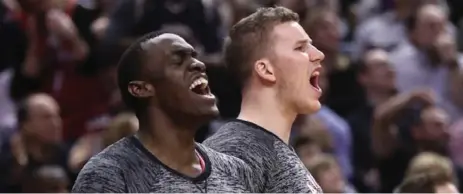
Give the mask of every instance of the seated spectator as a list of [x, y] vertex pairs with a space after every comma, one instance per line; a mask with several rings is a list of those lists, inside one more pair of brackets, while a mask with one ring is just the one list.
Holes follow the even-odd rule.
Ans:
[[47, 166], [42, 166], [29, 170], [32, 172], [27, 173], [26, 177], [22, 184], [22, 192], [27, 193], [69, 193], [70, 182], [65, 171], [62, 167], [58, 166], [49, 165]]
[[416, 14], [411, 17], [407, 23], [407, 34], [408, 39], [400, 44], [400, 46], [390, 54], [391, 61], [397, 73], [397, 85], [399, 92], [409, 92], [415, 89], [426, 87], [432, 89], [438, 96], [439, 103], [446, 100], [444, 98], [448, 89], [447, 85], [450, 77], [449, 72], [454, 71], [458, 64], [463, 62], [463, 58], [456, 53], [456, 47], [452, 47], [452, 44], [455, 45], [453, 38], [445, 38], [453, 36], [450, 29], [447, 27], [448, 21], [447, 16], [442, 8], [435, 5], [430, 4], [420, 7]]
[[[351, 131], [350, 127], [346, 121], [340, 116], [327, 106], [323, 104], [320, 110], [312, 116], [320, 120], [326, 128], [330, 135], [332, 140], [333, 148], [333, 153], [341, 167], [341, 169], [345, 178], [348, 179], [352, 178], [352, 159], [351, 155], [352, 151], [352, 142]], [[325, 71], [321, 71], [319, 77], [319, 85], [323, 92], [329, 89], [330, 85]], [[325, 100], [322, 98], [322, 102]]]
[[353, 183], [359, 192], [376, 192], [379, 186], [377, 180], [377, 172], [376, 165], [371, 146], [371, 129], [373, 121], [373, 116], [375, 108], [396, 94], [395, 77], [395, 72], [393, 67], [390, 63], [388, 53], [381, 49], [372, 49], [363, 56], [358, 66], [357, 79], [360, 84], [363, 88], [363, 103], [359, 106], [347, 117], [350, 127], [352, 135], [353, 151], [354, 178]]
[[3, 169], [0, 173], [0, 191], [5, 192], [16, 192], [20, 191], [20, 185], [23, 178], [24, 172], [35, 167], [49, 164], [58, 165], [67, 170], [69, 176], [74, 179], [73, 174], [68, 171], [67, 162], [67, 152], [65, 148], [62, 144], [62, 125], [61, 118], [59, 114], [59, 107], [54, 99], [45, 94], [34, 94], [27, 98], [18, 108], [18, 128], [17, 133], [12, 136], [8, 144], [5, 144], [1, 150], [0, 163]]
[[9, 88], [11, 97], [16, 101], [20, 101], [30, 94], [37, 92], [43, 92], [51, 94], [56, 100], [60, 106], [63, 120], [63, 135], [66, 141], [72, 141], [89, 130], [88, 122], [108, 110], [108, 94], [103, 93], [103, 87], [91, 73], [98, 69], [98, 65], [93, 63], [90, 57], [93, 53], [96, 40], [90, 30], [90, 25], [97, 16], [93, 10], [89, 10], [77, 4], [75, 0], [44, 0], [38, 1], [14, 0], [18, 5], [8, 11], [9, 16], [5, 22], [9, 24], [11, 36], [1, 45], [11, 50], [6, 54], [11, 56], [6, 61], [14, 71]]
[[452, 182], [452, 178], [446, 173], [437, 171], [432, 171], [434, 172], [419, 173], [412, 176], [406, 178], [397, 188], [395, 193], [460, 193], [456, 187]]
[[314, 157], [307, 165], [308, 170], [309, 170], [315, 179], [320, 185], [323, 191], [327, 193], [351, 193], [356, 191], [349, 187], [348, 186], [343, 177], [339, 165], [331, 155], [321, 154]]
[[[369, 48], [379, 48], [391, 52], [398, 48], [400, 44], [407, 39], [407, 22], [421, 5], [432, 4], [442, 8], [445, 14], [446, 4], [439, 1], [436, 2], [420, 0], [393, 0], [393, 10], [388, 11], [378, 16], [374, 16], [359, 24], [356, 30], [354, 47], [352, 56], [354, 60], [359, 60]], [[454, 33], [455, 29], [453, 25], [447, 24], [448, 28]]]
[[378, 16], [374, 16], [359, 24], [355, 32], [354, 49], [352, 56], [354, 60], [359, 60], [369, 48], [380, 48], [389, 52], [395, 49], [406, 37], [405, 22], [414, 12], [418, 6], [419, 1], [414, 0], [394, 0], [394, 9], [389, 11]]
[[441, 172], [448, 175], [450, 177], [452, 177], [452, 182], [457, 183], [457, 179], [452, 163], [449, 158], [441, 156], [435, 153], [429, 152], [424, 152], [415, 156], [411, 161], [405, 175], [406, 177], [410, 177], [421, 173], [429, 173], [437, 171]]
[[431, 92], [427, 91], [416, 91], [399, 95], [392, 98], [378, 107], [375, 111], [375, 119], [373, 123], [372, 134], [372, 146], [374, 155], [377, 160], [381, 183], [381, 188], [380, 192], [391, 192], [394, 187], [398, 185], [403, 178], [410, 161], [415, 155], [424, 151], [429, 151], [438, 153], [444, 155], [448, 155], [448, 134], [449, 118], [445, 111], [436, 106], [436, 101]]

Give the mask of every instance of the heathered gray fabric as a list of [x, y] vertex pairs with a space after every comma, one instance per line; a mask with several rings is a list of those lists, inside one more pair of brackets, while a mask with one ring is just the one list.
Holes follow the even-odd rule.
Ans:
[[123, 139], [110, 146], [94, 157], [86, 164], [80, 173], [73, 187], [72, 192], [77, 193], [149, 193], [181, 193], [190, 192], [194, 193], [211, 192], [216, 193], [235, 192], [256, 192], [251, 183], [252, 170], [241, 160], [234, 157], [219, 153], [202, 145], [197, 144], [197, 149], [205, 161], [206, 171], [196, 178], [189, 178], [165, 166], [161, 163], [143, 147], [136, 137], [132, 136]]
[[297, 155], [294, 150], [275, 135], [259, 126], [252, 123], [240, 120], [234, 120], [224, 125], [212, 136], [205, 141], [204, 145], [226, 154], [238, 157], [250, 165], [255, 175], [254, 183], [260, 193], [322, 193], [321, 189]]

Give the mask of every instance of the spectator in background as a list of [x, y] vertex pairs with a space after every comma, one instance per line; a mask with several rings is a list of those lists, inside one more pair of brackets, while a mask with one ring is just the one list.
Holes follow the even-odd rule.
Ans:
[[357, 95], [362, 91], [355, 79], [355, 72], [350, 60], [349, 57], [341, 53], [341, 41], [340, 26], [341, 22], [335, 11], [325, 8], [320, 8], [308, 14], [306, 18], [302, 21], [302, 25], [306, 31], [311, 36], [314, 45], [324, 53], [326, 57], [324, 61], [322, 61], [323, 69], [325, 72], [329, 86], [323, 90], [323, 102], [341, 116], [345, 116], [361, 102]]
[[[190, 31], [201, 47], [195, 47], [198, 51], [203, 50], [203, 57], [213, 61], [218, 60], [214, 56], [221, 51], [222, 43], [223, 31], [217, 4], [213, 1], [191, 0], [158, 0], [154, 1], [148, 0], [137, 1], [129, 0], [119, 0], [115, 6], [114, 11], [109, 17], [109, 24], [103, 42], [105, 49], [110, 49], [112, 45], [115, 45], [121, 42], [129, 43], [138, 36], [150, 32], [175, 28], [184, 31]], [[202, 59], [207, 63], [209, 61]]]
[[67, 152], [61, 143], [62, 124], [58, 106], [55, 100], [48, 95], [44, 94], [34, 94], [27, 98], [24, 102], [18, 109], [18, 132], [11, 137], [9, 142], [1, 147], [0, 165], [4, 168], [0, 174], [0, 191], [5, 192], [17, 192], [21, 190], [20, 185], [24, 177], [24, 172], [39, 166], [50, 164], [58, 165], [67, 170]]
[[[347, 122], [330, 108], [323, 104], [320, 110], [312, 116], [320, 120], [321, 123], [325, 126], [327, 131], [331, 137], [333, 146], [333, 153], [336, 157], [337, 161], [341, 168], [343, 175], [348, 181], [352, 176], [353, 169], [352, 168], [352, 142], [351, 131], [350, 127]], [[321, 71], [319, 76], [319, 85], [322, 91], [327, 91], [330, 85], [327, 79], [326, 71]], [[322, 102], [324, 102], [324, 98], [322, 98]]]
[[[412, 177], [419, 177], [423, 175], [428, 175], [439, 174], [443, 177], [445, 177], [446, 182], [441, 184], [441, 188], [435, 188], [435, 190], [447, 188], [453, 190], [441, 191], [437, 191], [437, 193], [441, 192], [448, 193], [453, 193], [450, 191], [457, 191], [456, 188], [459, 184], [458, 185], [459, 181], [457, 175], [452, 163], [449, 158], [430, 152], [424, 152], [417, 155], [412, 159], [406, 172], [406, 177], [404, 183], [407, 184], [407, 179], [415, 179]], [[401, 192], [406, 192], [405, 190]]]
[[421, 0], [394, 0], [394, 9], [378, 16], [368, 19], [357, 27], [355, 34], [355, 40], [352, 56], [354, 60], [359, 60], [369, 48], [373, 47], [376, 48], [381, 48], [387, 51], [393, 51], [406, 37], [405, 23], [408, 18], [412, 16], [414, 12], [419, 5]]
[[41, 166], [30, 170], [30, 172], [26, 174], [25, 180], [22, 185], [22, 192], [27, 193], [69, 193], [69, 187], [70, 183], [66, 173], [62, 167], [53, 165], [47, 165]]
[[395, 193], [459, 193], [458, 189], [452, 183], [452, 178], [447, 175], [443, 173], [439, 172], [433, 172], [431, 173], [422, 173], [409, 177], [407, 177], [397, 189]]
[[378, 176], [374, 157], [371, 146], [371, 128], [373, 121], [373, 115], [375, 108], [385, 102], [390, 98], [395, 95], [396, 91], [395, 82], [395, 72], [393, 67], [390, 63], [388, 53], [381, 49], [375, 49], [367, 51], [360, 62], [358, 67], [357, 80], [363, 88], [363, 93], [362, 98], [365, 99], [361, 105], [347, 117], [349, 122], [352, 135], [353, 149], [354, 180], [353, 182], [359, 192], [375, 192], [379, 185], [376, 181]]
[[441, 156], [441, 155], [431, 152], [424, 152], [415, 156], [411, 161], [405, 175], [407, 177], [413, 176], [417, 174], [424, 173], [430, 173], [434, 171], [438, 171], [448, 175], [449, 177], [453, 177], [454, 181], [451, 181], [457, 183], [456, 176], [456, 175], [453, 168], [452, 163], [449, 158]]
[[67, 141], [71, 141], [90, 130], [88, 122], [103, 113], [107, 110], [108, 94], [101, 93], [102, 86], [95, 77], [90, 74], [96, 67], [88, 58], [94, 53], [92, 48], [96, 42], [89, 27], [96, 17], [93, 10], [89, 10], [78, 4], [73, 0], [47, 0], [39, 1], [15, 0], [17, 6], [9, 10], [9, 16], [7, 22], [12, 25], [12, 38], [1, 45], [9, 48], [22, 50], [11, 54], [16, 58], [10, 61], [13, 74], [9, 88], [10, 94], [14, 100], [19, 101], [31, 93], [38, 92], [45, 92], [51, 94], [58, 102], [62, 110], [63, 123], [64, 127], [63, 135]]
[[[450, 128], [449, 133], [450, 131], [450, 150], [452, 157], [453, 161], [455, 162], [458, 167], [463, 167], [463, 154], [461, 151], [463, 148], [463, 114], [458, 114], [459, 116]], [[463, 85], [463, 69], [461, 66], [456, 70], [452, 72], [451, 71], [452, 81], [449, 85], [450, 85], [450, 93], [453, 104], [449, 104], [449, 108], [451, 108], [459, 113], [461, 113], [463, 109], [463, 91], [461, 88]]]
[[436, 101], [431, 92], [426, 91], [416, 91], [395, 96], [375, 109], [372, 133], [372, 145], [374, 155], [377, 159], [379, 172], [380, 172], [381, 188], [380, 192], [391, 192], [393, 188], [399, 184], [412, 157], [423, 151], [430, 151], [445, 155], [447, 155], [448, 131], [449, 120], [448, 115], [441, 109], [436, 106]]
[[436, 93], [438, 98], [442, 98], [447, 89], [446, 85], [449, 80], [449, 72], [455, 68], [459, 62], [457, 52], [449, 52], [449, 48], [444, 48], [445, 44], [440, 44], [439, 37], [451, 35], [448, 25], [447, 17], [443, 9], [436, 5], [429, 4], [420, 7], [416, 14], [412, 16], [407, 24], [408, 35], [409, 39], [402, 44], [390, 55], [391, 61], [397, 71], [397, 85], [399, 92], [407, 92], [417, 88], [426, 87], [431, 87]]
[[463, 117], [463, 90], [460, 89], [463, 83], [463, 55], [457, 51], [457, 47], [455, 37], [453, 37], [448, 34], [443, 34], [439, 36], [435, 46], [439, 50], [438, 53], [439, 58], [442, 58], [441, 61], [447, 61], [448, 77], [446, 80], [444, 93], [442, 97], [443, 102], [441, 102], [442, 107], [449, 113], [452, 123], [458, 120]]
[[356, 191], [350, 188], [343, 177], [341, 172], [340, 167], [334, 158], [329, 155], [321, 154], [314, 157], [307, 165], [308, 170], [312, 173], [315, 179], [320, 185], [324, 193], [352, 193]]

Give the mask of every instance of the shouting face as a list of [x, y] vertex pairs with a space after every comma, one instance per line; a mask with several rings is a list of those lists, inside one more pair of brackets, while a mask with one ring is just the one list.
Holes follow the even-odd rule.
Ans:
[[[209, 89], [208, 78], [205, 72], [206, 68], [204, 63], [196, 59], [196, 50], [182, 38], [174, 34], [163, 34], [154, 38], [145, 41], [141, 46], [144, 51], [144, 65], [141, 77], [142, 81], [137, 81], [133, 82], [132, 93], [136, 93], [136, 88], [146, 88], [142, 97], [147, 97], [151, 103], [155, 105], [174, 118], [203, 123], [208, 121], [218, 115], [218, 109], [216, 105], [216, 99]], [[131, 86], [129, 84], [129, 91]]]
[[275, 70], [275, 82], [278, 88], [277, 94], [282, 103], [291, 108], [300, 114], [305, 114], [317, 111], [321, 106], [319, 101], [322, 91], [319, 85], [319, 78], [321, 67], [321, 62], [324, 58], [324, 54], [311, 44], [312, 40], [300, 25], [296, 22], [287, 22], [275, 26], [271, 35], [273, 43], [272, 56], [270, 62]]

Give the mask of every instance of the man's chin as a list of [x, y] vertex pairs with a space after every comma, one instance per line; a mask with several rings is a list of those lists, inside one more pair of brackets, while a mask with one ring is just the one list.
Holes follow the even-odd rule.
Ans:
[[217, 105], [206, 110], [201, 111], [200, 113], [195, 116], [196, 117], [198, 121], [202, 121], [206, 123], [209, 122], [214, 119], [219, 117], [220, 115], [219, 108], [218, 110]]

